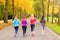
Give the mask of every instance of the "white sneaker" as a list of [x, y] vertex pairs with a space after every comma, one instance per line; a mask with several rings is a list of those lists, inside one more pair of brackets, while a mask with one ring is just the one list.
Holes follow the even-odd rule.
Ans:
[[42, 29], [42, 35], [44, 35], [44, 31]]
[[17, 34], [15, 32], [15, 38]]
[[32, 36], [35, 36], [35, 32], [32, 32]]

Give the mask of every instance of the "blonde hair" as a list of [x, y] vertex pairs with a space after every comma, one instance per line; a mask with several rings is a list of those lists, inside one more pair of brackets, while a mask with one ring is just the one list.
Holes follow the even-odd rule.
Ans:
[[34, 17], [34, 14], [31, 14], [31, 17]]
[[17, 15], [16, 14], [15, 19], [17, 19]]

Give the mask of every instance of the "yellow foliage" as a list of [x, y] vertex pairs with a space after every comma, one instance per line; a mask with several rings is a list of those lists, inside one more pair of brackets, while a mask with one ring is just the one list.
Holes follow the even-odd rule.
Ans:
[[[29, 13], [33, 11], [33, 0], [14, 0], [14, 5], [16, 8], [20, 8], [20, 7], [26, 10], [27, 13]], [[0, 2], [3, 2], [5, 5], [5, 1], [7, 0], [1, 0]], [[12, 4], [12, 0], [8, 0], [11, 2]]]
[[27, 13], [32, 12], [30, 11], [34, 9], [32, 9], [33, 7], [32, 8], [33, 4], [32, 2], [34, 1], [28, 0], [15, 0], [14, 3], [15, 1], [15, 5], [17, 8], [21, 8], [20, 7], [26, 10]]
[[[58, 5], [55, 5], [54, 8], [54, 13], [58, 13]], [[51, 11], [48, 13], [52, 13], [52, 7], [51, 5], [49, 9]]]
[[[34, 12], [33, 3], [35, 1], [31, 0], [14, 0], [14, 5], [16, 8], [20, 8], [20, 7], [26, 10], [27, 14], [28, 13]], [[54, 13], [57, 13], [58, 11], [58, 5], [55, 5], [54, 9]], [[52, 6], [50, 4], [50, 8], [49, 9], [51, 14], [52, 12]], [[5, 5], [5, 0], [0, 0], [1, 3], [2, 1]], [[12, 0], [8, 0], [11, 2], [12, 2]], [[47, 13], [47, 8], [46, 11]], [[51, 1], [53, 0], [50, 0]], [[47, 1], [48, 1], [48, 0], [47, 0]]]

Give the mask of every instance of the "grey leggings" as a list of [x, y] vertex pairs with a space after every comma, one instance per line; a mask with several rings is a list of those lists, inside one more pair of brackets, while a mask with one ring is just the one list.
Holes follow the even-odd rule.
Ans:
[[45, 29], [45, 25], [46, 24], [42, 23], [43, 31]]

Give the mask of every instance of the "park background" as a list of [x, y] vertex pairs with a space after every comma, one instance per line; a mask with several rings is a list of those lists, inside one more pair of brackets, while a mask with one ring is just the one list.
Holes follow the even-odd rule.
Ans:
[[[20, 20], [23, 16], [29, 17], [31, 14], [34, 14], [38, 21], [40, 21], [40, 19], [42, 15], [45, 16], [46, 20], [46, 26], [53, 30], [53, 31], [59, 35], [60, 35], [60, 1], [58, 0], [0, 0], [0, 21], [4, 20], [3, 21], [3, 23], [0, 23], [1, 27], [0, 25], [0, 30], [3, 30], [1, 29], [8, 27], [6, 26], [12, 25], [12, 21], [16, 15], [17, 15]], [[11, 21], [8, 21], [9, 20]]]

